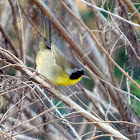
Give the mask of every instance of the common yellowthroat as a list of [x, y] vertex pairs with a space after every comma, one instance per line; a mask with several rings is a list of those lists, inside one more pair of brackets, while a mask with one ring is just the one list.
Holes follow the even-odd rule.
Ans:
[[49, 34], [51, 34], [51, 25], [50, 20], [46, 19], [45, 18], [44, 36], [45, 36], [43, 40], [40, 43], [40, 49], [37, 55], [36, 60], [37, 68], [39, 72], [51, 81], [57, 85], [60, 86], [60, 85], [65, 86], [72, 85], [76, 83], [81, 80], [82, 76], [84, 75], [84, 71], [76, 66], [75, 65], [72, 61], [68, 60], [68, 58], [57, 48], [55, 44], [51, 43], [51, 37], [50, 35], [48, 40], [47, 35], [47, 23], [49, 20]]

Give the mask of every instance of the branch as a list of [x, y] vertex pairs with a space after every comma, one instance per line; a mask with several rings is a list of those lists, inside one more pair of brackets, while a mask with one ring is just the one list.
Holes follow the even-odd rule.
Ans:
[[130, 10], [133, 14], [134, 12], [134, 15], [136, 18], [139, 24], [140, 24], [140, 14], [136, 8], [130, 0], [122, 0], [127, 6]]
[[98, 10], [104, 12], [117, 18], [123, 21], [128, 23], [137, 27], [140, 27], [140, 25], [134, 23], [123, 18], [122, 17], [107, 11], [103, 9], [89, 3], [83, 0], [79, 0], [85, 4]]
[[12, 0], [9, 0], [10, 5], [12, 10], [13, 19], [13, 23], [12, 21], [14, 29], [17, 37], [18, 43], [19, 41], [20, 55], [20, 59], [23, 60], [23, 54], [22, 47], [22, 43], [19, 32], [18, 25], [17, 24], [16, 11], [12, 2]]
[[[39, 7], [42, 12], [48, 16], [49, 16], [52, 21], [52, 24], [55, 26], [62, 36], [70, 45], [78, 54], [82, 59], [94, 73], [100, 77], [100, 78], [105, 79], [104, 76], [94, 64], [88, 57], [80, 47], [74, 40], [67, 32], [57, 20], [50, 11], [43, 1], [39, 0], [33, 0], [35, 4]], [[98, 45], [107, 56], [114, 65], [127, 77], [128, 77], [129, 80], [136, 86], [140, 89], [140, 85], [139, 85], [124, 71], [112, 58], [100, 43], [89, 29], [86, 25], [74, 16], [81, 24], [90, 34], [93, 39]]]
[[20, 50], [22, 53], [22, 59], [24, 63], [25, 65], [26, 63], [26, 58], [25, 60], [26, 55], [25, 52], [24, 39], [24, 32], [23, 25], [23, 21], [20, 9], [19, 2], [18, 0], [17, 1], [17, 2], [19, 13], [21, 25], [22, 37], [22, 41], [21, 50]]
[[19, 57], [19, 54], [17, 49], [13, 43], [9, 36], [6, 32], [1, 25], [0, 23], [0, 30], [2, 34], [10, 46], [14, 53], [16, 57]]
[[[45, 81], [41, 78], [39, 76], [35, 75], [35, 76], [31, 78], [32, 80], [37, 82], [37, 83], [41, 84], [41, 86], [45, 88], [53, 95], [57, 98], [64, 102], [67, 105], [71, 108], [74, 109], [82, 116], [90, 122], [91, 122], [99, 128], [107, 133], [112, 134], [110, 135], [114, 135], [121, 138], [122, 139], [126, 139], [128, 140], [128, 138], [123, 135], [118, 131], [113, 128], [108, 124], [104, 123], [99, 119], [85, 110], [81, 107], [68, 97], [64, 95], [59, 91], [54, 88], [51, 84]], [[0, 47], [0, 54], [3, 55], [4, 55], [5, 59], [9, 62], [13, 64], [17, 63], [15, 64], [17, 64], [16, 68], [14, 65], [14, 68], [18, 70], [24, 74], [25, 74], [29, 77], [30, 77], [34, 74], [32, 72], [28, 70], [28, 69], [21, 61], [8, 51]], [[41, 113], [37, 116], [39, 116], [43, 113]]]

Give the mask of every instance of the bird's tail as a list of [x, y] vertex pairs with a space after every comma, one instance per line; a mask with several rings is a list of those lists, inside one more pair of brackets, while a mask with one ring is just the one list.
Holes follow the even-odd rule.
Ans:
[[52, 44], [51, 35], [51, 19], [50, 21], [49, 17], [45, 17], [44, 28], [44, 37], [42, 41], [40, 43], [40, 49], [51, 49], [51, 42]]

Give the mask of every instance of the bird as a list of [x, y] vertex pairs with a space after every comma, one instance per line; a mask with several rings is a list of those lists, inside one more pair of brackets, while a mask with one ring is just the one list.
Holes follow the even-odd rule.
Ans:
[[[68, 86], [73, 85], [80, 81], [84, 75], [84, 70], [78, 66], [77, 66], [63, 54], [51, 40], [51, 20], [47, 18], [45, 18], [44, 31], [44, 37], [40, 43], [39, 45], [40, 49], [36, 57], [36, 63], [38, 72], [40, 73], [56, 85], [59, 86]], [[47, 24], [49, 23], [49, 28], [47, 28]], [[47, 30], [49, 30], [49, 35], [47, 34]]]

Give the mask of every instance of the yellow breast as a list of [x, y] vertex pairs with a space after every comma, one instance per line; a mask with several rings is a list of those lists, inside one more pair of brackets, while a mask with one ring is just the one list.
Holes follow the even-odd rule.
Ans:
[[53, 60], [51, 51], [44, 49], [46, 50], [40, 50], [38, 53], [37, 58], [36, 56], [36, 61], [37, 67], [40, 73], [42, 74], [51, 81], [55, 84], [59, 86], [64, 86], [73, 85], [80, 81], [82, 77], [80, 77], [77, 79], [70, 79], [69, 75], [59, 66], [55, 65]]

